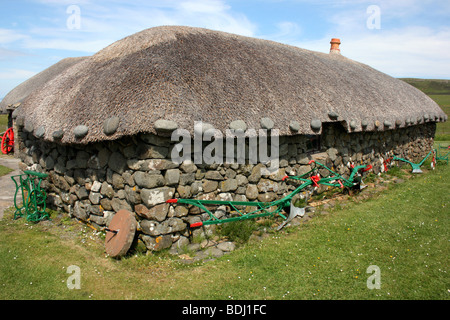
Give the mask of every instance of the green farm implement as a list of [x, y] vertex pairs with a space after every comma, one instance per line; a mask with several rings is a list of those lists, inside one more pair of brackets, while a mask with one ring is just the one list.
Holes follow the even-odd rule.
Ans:
[[[203, 221], [190, 224], [190, 228], [201, 227], [199, 226], [218, 224], [236, 221], [240, 221], [267, 216], [274, 216], [277, 214], [282, 217], [285, 221], [279, 228], [280, 229], [296, 216], [304, 214], [304, 208], [298, 208], [293, 205], [293, 197], [308, 188], [313, 188], [322, 185], [344, 188], [360, 188], [361, 181], [358, 177], [360, 171], [366, 171], [371, 169], [371, 166], [362, 165], [353, 167], [349, 178], [344, 178], [343, 176], [336, 173], [324, 165], [313, 160], [308, 163], [314, 165], [311, 171], [299, 176], [285, 176], [282, 181], [289, 179], [298, 181], [300, 184], [295, 190], [281, 199], [270, 202], [235, 201], [215, 200], [189, 199], [168, 199], [167, 203], [191, 205], [196, 207], [208, 214], [209, 220]], [[228, 218], [222, 219], [217, 218], [211, 211], [212, 207], [217, 206], [224, 206], [229, 207], [234, 216]], [[322, 179], [317, 172], [319, 167], [327, 169], [331, 175]], [[290, 211], [289, 216], [285, 215], [286, 211]]]
[[[15, 209], [14, 219], [16, 219], [25, 216], [28, 221], [37, 222], [49, 217], [49, 215], [46, 211], [46, 194], [45, 190], [41, 188], [41, 184], [44, 178], [48, 176], [48, 174], [31, 171], [24, 171], [24, 174], [13, 176], [11, 178], [14, 182], [16, 186], [16, 190], [14, 200]], [[22, 203], [18, 203], [20, 192]]]
[[[423, 172], [420, 167], [421, 167], [426, 160], [431, 154], [436, 152], [432, 150], [418, 163], [414, 163], [406, 159], [395, 156], [395, 155], [391, 157], [384, 160], [384, 167], [386, 172], [387, 170], [387, 164], [392, 161], [401, 161], [406, 163], [410, 165], [412, 169], [412, 173], [423, 173]], [[431, 165], [434, 170], [435, 165], [435, 161], [436, 157], [434, 155], [433, 160]]]
[[[436, 162], [440, 161], [444, 162], [445, 161], [447, 165], [449, 161], [450, 147], [450, 146], [444, 147], [439, 144], [438, 143], [438, 147], [434, 150], [435, 154], [435, 160]], [[446, 151], [443, 151], [444, 150]]]

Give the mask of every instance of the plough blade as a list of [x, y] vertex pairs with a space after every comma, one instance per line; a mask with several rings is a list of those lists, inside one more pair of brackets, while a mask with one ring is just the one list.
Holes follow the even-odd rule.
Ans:
[[299, 216], [304, 216], [305, 212], [305, 208], [301, 208], [294, 206], [293, 202], [291, 202], [290, 207], [290, 213], [286, 220], [277, 228], [277, 231], [281, 230], [284, 226], [285, 226], [296, 217]]

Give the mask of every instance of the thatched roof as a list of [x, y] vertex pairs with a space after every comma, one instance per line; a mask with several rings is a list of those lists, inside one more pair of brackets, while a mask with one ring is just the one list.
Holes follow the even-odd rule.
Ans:
[[87, 57], [79, 57], [75, 58], [66, 58], [53, 65], [20, 84], [8, 93], [0, 103], [0, 111], [4, 111], [8, 106], [12, 105], [16, 105], [21, 102], [31, 93], [36, 90], [40, 89], [49, 81], [73, 65], [80, 61], [84, 60]]
[[[444, 113], [434, 101], [420, 91], [402, 81], [340, 55], [315, 52], [274, 42], [199, 28], [169, 26], [148, 29], [118, 41], [62, 73], [26, 99], [21, 106], [21, 115], [30, 128], [39, 129], [39, 136], [47, 140], [59, 139], [64, 143], [83, 143], [113, 139], [142, 132], [156, 132], [155, 122], [162, 119], [193, 132], [194, 121], [207, 122], [223, 132], [236, 120], [243, 120], [248, 128], [261, 129], [261, 118], [271, 118], [282, 135], [320, 133], [321, 129], [313, 130], [311, 125], [338, 120], [350, 131], [391, 129], [428, 121], [442, 121], [446, 119]], [[107, 135], [104, 131], [108, 123], [113, 127]]]

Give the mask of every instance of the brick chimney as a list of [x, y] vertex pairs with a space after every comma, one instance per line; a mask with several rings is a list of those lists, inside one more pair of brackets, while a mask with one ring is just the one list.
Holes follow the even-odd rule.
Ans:
[[340, 54], [340, 52], [339, 45], [341, 44], [340, 39], [336, 38], [332, 38], [330, 42], [331, 46], [330, 50], [330, 54], [333, 53]]

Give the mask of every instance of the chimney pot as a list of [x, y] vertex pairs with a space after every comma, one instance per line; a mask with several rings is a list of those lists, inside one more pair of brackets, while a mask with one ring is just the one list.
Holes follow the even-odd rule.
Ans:
[[339, 44], [340, 45], [341, 44], [340, 39], [336, 38], [332, 38], [330, 42], [331, 46], [330, 51], [330, 53], [335, 53], [340, 54]]

